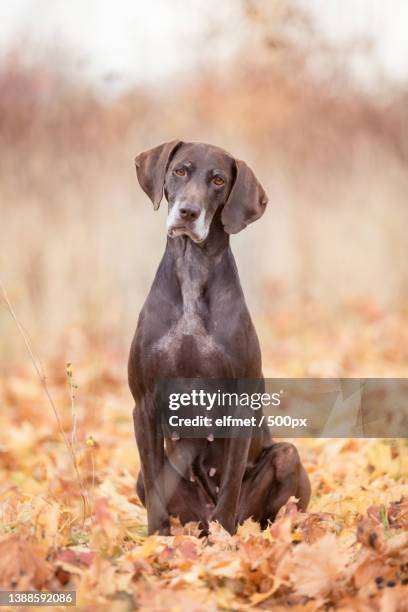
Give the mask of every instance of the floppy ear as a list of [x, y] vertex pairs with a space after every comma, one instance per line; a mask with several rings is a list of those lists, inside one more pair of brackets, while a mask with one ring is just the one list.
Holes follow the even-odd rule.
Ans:
[[163, 195], [164, 183], [166, 171], [171, 158], [175, 151], [180, 146], [181, 141], [177, 140], [173, 140], [141, 153], [135, 159], [135, 163], [137, 175], [139, 183], [143, 190], [150, 198], [154, 206], [154, 210], [158, 209]]
[[261, 217], [268, 203], [268, 199], [264, 190], [252, 171], [245, 162], [236, 159], [236, 178], [228, 199], [222, 211], [221, 220], [227, 233], [232, 234], [237, 233], [243, 229], [249, 224]]

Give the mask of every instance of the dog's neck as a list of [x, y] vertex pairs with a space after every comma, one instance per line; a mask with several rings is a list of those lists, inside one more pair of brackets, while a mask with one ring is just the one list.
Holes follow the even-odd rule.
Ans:
[[184, 314], [193, 317], [198, 314], [198, 310], [203, 297], [209, 284], [209, 279], [215, 267], [226, 256], [230, 253], [229, 244], [229, 235], [224, 231], [220, 213], [214, 216], [208, 236], [202, 243], [196, 243], [187, 236], [179, 236], [167, 239], [166, 253], [173, 259], [175, 271], [179, 284], [182, 297]]

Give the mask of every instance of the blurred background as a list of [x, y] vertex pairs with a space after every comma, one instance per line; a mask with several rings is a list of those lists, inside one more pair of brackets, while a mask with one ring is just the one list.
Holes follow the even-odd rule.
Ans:
[[[99, 341], [117, 352], [121, 369], [143, 303], [165, 246], [165, 201], [157, 214], [137, 183], [133, 160], [137, 153], [169, 139], [198, 140], [222, 146], [252, 166], [271, 199], [263, 219], [231, 239], [247, 300], [258, 327], [268, 375], [361, 375], [360, 363], [365, 362], [365, 375], [404, 374], [408, 365], [408, 205], [408, 40], [406, 33], [408, 6], [403, 0], [394, 0], [392, 8], [379, 0], [327, 1], [208, 0], [135, 2], [128, 0], [2, 0], [0, 11], [0, 278], [20, 319], [41, 355], [81, 349], [86, 341], [96, 348]], [[7, 311], [0, 308], [0, 366], [3, 371], [20, 362], [24, 348]]]

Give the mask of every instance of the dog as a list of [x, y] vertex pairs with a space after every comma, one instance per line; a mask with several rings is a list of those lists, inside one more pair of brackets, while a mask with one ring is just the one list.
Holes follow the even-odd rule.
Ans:
[[231, 535], [246, 518], [251, 517], [265, 528], [291, 496], [298, 498], [300, 509], [306, 509], [310, 495], [310, 483], [295, 447], [291, 443], [273, 441], [266, 427], [259, 436], [198, 439], [174, 439], [160, 435], [155, 394], [158, 379], [186, 378], [262, 379], [261, 355], [258, 339], [247, 308], [230, 244], [230, 235], [239, 232], [263, 215], [269, 198], [248, 165], [220, 148], [206, 144], [174, 140], [139, 154], [135, 160], [138, 182], [157, 210], [164, 194], [168, 204], [166, 248], [149, 294], [140, 314], [129, 357], [129, 385], [136, 404], [133, 414], [135, 433], [141, 464], [136, 487], [139, 498], [147, 510], [148, 534], [169, 535], [171, 516], [179, 517], [182, 524], [197, 520], [205, 534], [210, 521], [218, 521]]

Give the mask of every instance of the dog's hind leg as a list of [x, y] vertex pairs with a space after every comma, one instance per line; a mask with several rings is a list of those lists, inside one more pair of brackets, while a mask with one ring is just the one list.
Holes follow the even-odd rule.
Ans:
[[257, 462], [250, 472], [245, 475], [240, 498], [238, 518], [240, 523], [250, 517], [260, 522], [262, 529], [267, 526], [268, 521], [273, 521], [280, 508], [293, 496], [299, 499], [299, 508], [305, 510], [308, 504], [310, 496], [310, 485], [308, 477], [301, 463], [297, 450], [294, 445], [284, 442], [279, 442], [265, 448]]

